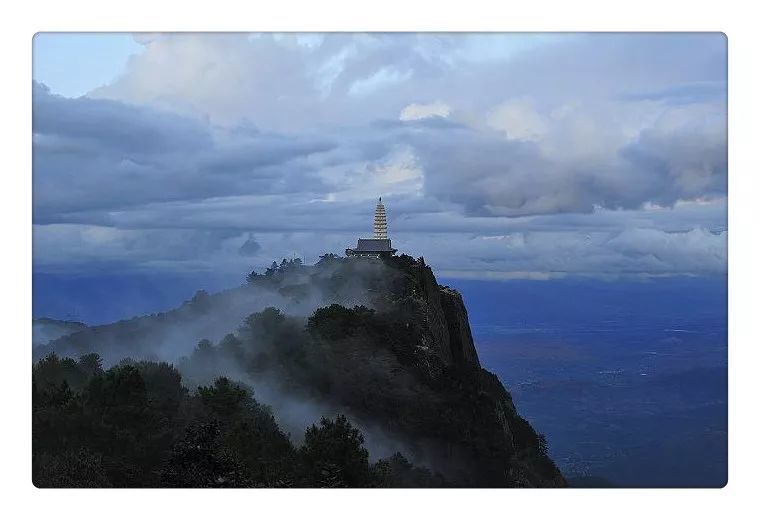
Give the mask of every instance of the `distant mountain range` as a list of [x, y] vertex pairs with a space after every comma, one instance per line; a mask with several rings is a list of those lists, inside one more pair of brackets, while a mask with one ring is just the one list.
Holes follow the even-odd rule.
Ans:
[[87, 325], [83, 323], [75, 321], [71, 321], [57, 320], [49, 318], [39, 318], [33, 320], [33, 345], [35, 348], [43, 345], [61, 337], [86, 329]]

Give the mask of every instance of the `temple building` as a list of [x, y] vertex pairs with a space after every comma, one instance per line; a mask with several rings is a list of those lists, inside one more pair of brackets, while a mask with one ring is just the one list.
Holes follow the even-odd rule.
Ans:
[[391, 241], [388, 237], [387, 228], [387, 218], [385, 208], [382, 202], [382, 198], [379, 198], [374, 217], [374, 234], [373, 238], [360, 238], [355, 249], [346, 249], [346, 256], [367, 257], [380, 258], [380, 257], [393, 255], [398, 250], [391, 248]]

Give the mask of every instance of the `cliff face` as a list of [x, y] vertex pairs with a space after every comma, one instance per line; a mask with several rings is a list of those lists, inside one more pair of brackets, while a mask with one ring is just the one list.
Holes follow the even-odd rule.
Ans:
[[[423, 262], [404, 255], [384, 260], [330, 258], [312, 266], [293, 265], [250, 278], [246, 286], [214, 295], [200, 294], [174, 311], [80, 331], [47, 344], [38, 354], [53, 350], [63, 355], [98, 352], [110, 361], [132, 356], [174, 360], [165, 355], [172, 350], [191, 354], [179, 363], [183, 377], [194, 383], [213, 374], [243, 379], [254, 388], [265, 388], [273, 396], [272, 405], [276, 416], [284, 422], [292, 409], [283, 403], [303, 402], [316, 403], [329, 413], [345, 413], [366, 430], [396, 446], [416, 462], [437, 470], [457, 485], [494, 487], [509, 486], [565, 486], [564, 479], [546, 453], [546, 442], [519, 416], [510, 396], [496, 376], [481, 367], [471, 333], [467, 312], [461, 295], [452, 288], [439, 286], [432, 270]], [[203, 337], [213, 341], [203, 348], [191, 349]], [[262, 310], [267, 304], [283, 311]], [[304, 419], [318, 421], [318, 416]]]
[[440, 299], [449, 332], [451, 356], [454, 362], [460, 364], [467, 364], [480, 368], [480, 364], [473, 340], [470, 328], [468, 314], [460, 293], [454, 289], [445, 286], [440, 289]]
[[[472, 485], [485, 486], [564, 487], [567, 483], [546, 453], [546, 442], [517, 412], [511, 397], [496, 376], [481, 367], [472, 336], [467, 311], [460, 292], [446, 286], [439, 286], [433, 272], [422, 258], [412, 262], [407, 258], [403, 260], [391, 260], [391, 266], [413, 277], [414, 283], [411, 288], [424, 314], [423, 343], [431, 346], [430, 351], [434, 352], [435, 363], [418, 350], [414, 363], [422, 374], [422, 380], [437, 390], [435, 402], [424, 403], [432, 408], [426, 415], [419, 430], [436, 431], [435, 440], [443, 440], [443, 450], [451, 458], [463, 463], [453, 471], [459, 471]], [[409, 403], [410, 408], [419, 407], [422, 403]]]
[[421, 299], [424, 303], [426, 322], [430, 333], [429, 342], [437, 352], [443, 362], [449, 365], [469, 365], [480, 368], [480, 364], [471, 333], [467, 311], [460, 293], [454, 289], [446, 286], [439, 286], [432, 270], [421, 258], [411, 264], [406, 268], [413, 274]]

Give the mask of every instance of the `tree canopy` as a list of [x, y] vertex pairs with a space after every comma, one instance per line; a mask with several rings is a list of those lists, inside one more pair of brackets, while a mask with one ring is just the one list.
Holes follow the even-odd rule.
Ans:
[[[217, 378], [211, 385], [199, 386], [192, 394], [182, 384], [181, 375], [174, 366], [166, 363], [127, 360], [104, 371], [97, 355], [84, 356], [78, 360], [50, 355], [33, 366], [33, 481], [37, 487], [255, 487], [259, 486], [346, 487], [440, 484], [444, 481], [411, 480], [405, 476], [413, 465], [399, 465], [395, 458], [370, 464], [362, 433], [342, 414], [334, 418], [325, 417], [305, 430], [303, 445], [296, 447], [278, 425], [269, 407], [258, 402], [250, 388], [224, 377]], [[215, 348], [209, 342], [197, 350]]]

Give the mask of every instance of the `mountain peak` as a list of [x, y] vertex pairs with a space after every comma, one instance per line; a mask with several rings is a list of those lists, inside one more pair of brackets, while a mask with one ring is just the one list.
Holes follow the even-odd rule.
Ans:
[[491, 486], [563, 486], [566, 482], [546, 453], [545, 440], [518, 414], [510, 396], [497, 377], [481, 367], [463, 299], [456, 289], [439, 285], [431, 268], [423, 260], [403, 255], [384, 258], [340, 257], [328, 254], [313, 265], [286, 259], [260, 274], [251, 272], [243, 286], [211, 295], [201, 291], [178, 308], [166, 312], [80, 330], [35, 349], [38, 357], [50, 352], [74, 357], [96, 351], [110, 365], [124, 358], [173, 361], [185, 382], [203, 386], [221, 375], [242, 382], [271, 407], [280, 426], [295, 435], [324, 415], [344, 414], [365, 433], [372, 457], [401, 451], [415, 463], [427, 466], [460, 485]]

